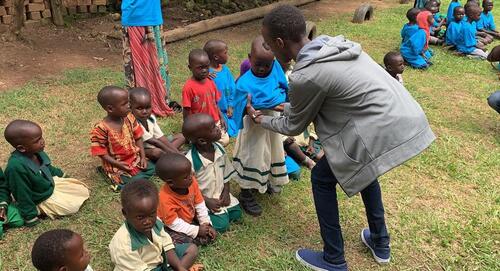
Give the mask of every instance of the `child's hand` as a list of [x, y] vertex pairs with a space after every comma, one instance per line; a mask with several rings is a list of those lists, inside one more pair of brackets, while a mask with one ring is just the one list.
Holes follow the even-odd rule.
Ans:
[[209, 230], [210, 226], [208, 223], [204, 223], [206, 224], [201, 224], [199, 227], [198, 236], [200, 237], [204, 237], [208, 235], [209, 234]]
[[205, 198], [205, 203], [208, 209], [214, 213], [216, 213], [220, 211], [221, 203], [222, 202], [218, 199], [210, 198]]
[[229, 190], [223, 190], [223, 192], [221, 194], [219, 199], [221, 207], [222, 206], [229, 206], [230, 204], [230, 197]]
[[145, 158], [141, 158], [139, 163], [138, 166], [140, 169], [146, 169], [147, 167], [147, 160]]
[[4, 207], [0, 207], [0, 221], [6, 221], [7, 217], [6, 219], [6, 208]]
[[256, 111], [253, 107], [251, 103], [251, 96], [249, 93], [247, 96], [246, 112], [252, 119], [255, 123], [260, 124], [262, 121], [262, 114], [260, 111]]
[[227, 112], [227, 117], [230, 118], [233, 116], [233, 108], [232, 107], [228, 107]]
[[122, 161], [120, 161], [119, 164], [121, 169], [128, 173], [130, 173], [132, 170], [131, 166], [130, 168], [128, 164]]
[[208, 78], [209, 78], [213, 80], [217, 77], [217, 73], [213, 72], [208, 74]]
[[208, 235], [213, 241], [216, 238], [217, 234], [216, 230], [211, 226], [209, 225], [208, 231]]

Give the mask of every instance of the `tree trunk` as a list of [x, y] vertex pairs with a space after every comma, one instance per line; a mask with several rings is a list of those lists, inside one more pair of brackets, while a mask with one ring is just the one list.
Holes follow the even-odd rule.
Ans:
[[53, 23], [58, 26], [63, 26], [64, 24], [63, 16], [62, 14], [62, 10], [61, 10], [63, 7], [62, 0], [50, 0]]
[[24, 0], [14, 0], [15, 15], [14, 16], [13, 31], [16, 32], [21, 30], [21, 29], [24, 25], [24, 19], [25, 13]]

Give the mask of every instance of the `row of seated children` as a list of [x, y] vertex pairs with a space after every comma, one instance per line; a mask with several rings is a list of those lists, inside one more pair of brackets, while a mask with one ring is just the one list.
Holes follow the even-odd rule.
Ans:
[[48, 217], [52, 219], [76, 213], [89, 197], [89, 190], [84, 183], [76, 179], [67, 177], [61, 169], [54, 166], [49, 157], [44, 151], [45, 145], [41, 127], [36, 123], [25, 120], [14, 120], [7, 125], [4, 132], [5, 139], [14, 149], [10, 156], [4, 174], [0, 168], [0, 238], [2, 237], [4, 229], [25, 226], [31, 227], [39, 223], [39, 217]]

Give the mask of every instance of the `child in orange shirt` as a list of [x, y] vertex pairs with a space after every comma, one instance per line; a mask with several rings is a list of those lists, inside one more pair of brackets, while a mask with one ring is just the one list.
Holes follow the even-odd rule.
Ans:
[[156, 174], [166, 183], [160, 188], [159, 197], [158, 216], [167, 227], [167, 231], [170, 235], [176, 244], [185, 243], [194, 243], [198, 245], [205, 245], [210, 243], [216, 238], [217, 233], [211, 224], [211, 220], [197, 181], [193, 175], [191, 168], [191, 164], [187, 158], [181, 154], [172, 153], [168, 153], [159, 158], [156, 164]]
[[121, 88], [114, 86], [107, 86], [100, 90], [97, 97], [99, 103], [107, 113], [107, 116], [95, 126], [91, 133], [91, 155], [101, 158], [103, 165], [102, 171], [113, 182], [113, 190], [117, 191], [125, 184], [133, 180], [144, 179], [149, 179], [154, 173], [154, 164], [146, 160], [142, 137], [144, 132], [134, 116], [130, 113], [128, 92]]

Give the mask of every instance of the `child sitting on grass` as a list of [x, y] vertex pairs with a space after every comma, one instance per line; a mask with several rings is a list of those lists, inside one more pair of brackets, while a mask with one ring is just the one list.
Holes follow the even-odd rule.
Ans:
[[452, 0], [449, 5], [447, 11], [447, 15], [446, 20], [448, 26], [453, 20], [454, 22], [454, 9], [461, 6], [461, 4], [459, 0]]
[[397, 80], [402, 84], [403, 84], [403, 79], [402, 74], [404, 71], [405, 66], [404, 64], [404, 60], [400, 53], [399, 52], [391, 51], [385, 55], [383, 60], [385, 68], [385, 69], [393, 78]]
[[161, 186], [159, 194], [158, 216], [166, 226], [168, 232], [176, 244], [189, 243], [194, 243], [198, 245], [206, 245], [214, 241], [217, 235], [216, 230], [212, 227], [211, 222], [205, 202], [200, 190], [196, 179], [192, 173], [192, 168], [191, 164], [187, 158], [181, 154], [167, 153], [158, 160], [156, 166], [156, 174], [166, 183]]
[[42, 233], [36, 240], [33, 246], [31, 253], [32, 262], [35, 268], [40, 271], [59, 271], [63, 270], [68, 271], [92, 271], [90, 264], [89, 266], [91, 256], [85, 248], [83, 239], [79, 234], [67, 229], [55, 229]]
[[192, 77], [185, 82], [182, 92], [183, 115], [185, 119], [189, 115], [199, 113], [203, 113], [211, 115], [216, 122], [217, 126], [221, 128], [222, 134], [221, 140], [219, 142], [225, 146], [229, 144], [229, 137], [227, 133], [227, 128], [223, 114], [217, 104], [221, 97], [220, 93], [217, 89], [213, 80], [208, 77], [209, 75], [210, 60], [206, 52], [201, 49], [193, 49], [189, 54], [189, 64], [188, 66], [192, 73]]
[[[125, 221], [114, 235], [109, 245], [111, 260], [115, 266], [114, 271], [155, 270], [196, 270], [191, 268], [198, 254], [198, 250], [195, 244], [182, 244], [174, 245], [170, 236], [165, 232], [163, 223], [157, 217], [157, 209], [159, 201], [158, 190], [154, 184], [146, 180], [137, 180], [125, 186], [121, 192], [121, 197], [122, 213], [125, 218]], [[196, 268], [201, 268], [197, 264]]]
[[268, 191], [272, 193], [280, 193], [281, 186], [287, 184], [289, 180], [285, 163], [285, 156], [281, 134], [263, 128], [252, 121], [253, 116], [244, 115], [248, 98], [255, 109], [262, 110], [263, 115], [278, 116], [283, 109], [283, 104], [286, 100], [286, 92], [288, 87], [285, 75], [279, 63], [274, 57], [272, 51], [264, 47], [264, 37], [258, 36], [252, 43], [249, 57], [251, 64], [251, 69], [240, 77], [237, 82], [235, 96], [234, 119], [240, 129], [234, 150], [233, 166], [238, 174], [234, 176], [241, 188], [239, 200], [243, 209], [251, 215], [257, 216], [263, 212], [251, 191], [256, 190], [261, 193]]
[[5, 138], [10, 145], [15, 148], [10, 157], [5, 171], [5, 175], [9, 188], [16, 203], [26, 226], [32, 226], [39, 223], [39, 215], [45, 215], [52, 219], [61, 216], [71, 215], [77, 212], [83, 204], [89, 197], [89, 191], [85, 184], [78, 180], [70, 178], [63, 178], [64, 174], [62, 170], [53, 166], [48, 156], [44, 151], [45, 145], [41, 127], [37, 124], [33, 122], [25, 120], [14, 120], [7, 125], [4, 134]]
[[411, 67], [419, 69], [424, 69], [428, 68], [431, 64], [430, 59], [432, 55], [428, 46], [429, 44], [430, 33], [429, 32], [429, 26], [433, 24], [434, 18], [429, 11], [420, 11], [417, 16], [417, 23], [419, 30], [414, 33], [407, 41], [402, 43], [400, 48], [400, 52], [404, 59]]
[[223, 147], [217, 143], [221, 134], [220, 129], [216, 126], [212, 117], [206, 114], [194, 114], [185, 119], [182, 130], [185, 137], [192, 143], [192, 147], [186, 155], [191, 164], [206, 204], [213, 227], [220, 233], [228, 231], [230, 222], [239, 220], [242, 215], [238, 200], [230, 193], [230, 187], [229, 182], [234, 172], [232, 164]]
[[485, 51], [484, 45], [478, 42], [476, 38], [476, 32], [477, 34], [476, 26], [476, 22], [479, 20], [481, 11], [480, 7], [473, 4], [467, 4], [465, 10], [467, 18], [467, 21], [463, 22], [461, 30], [460, 37], [457, 42], [456, 46], [458, 51], [463, 54], [468, 55], [474, 58], [485, 59], [488, 57]]
[[451, 46], [455, 48], [460, 39], [461, 35], [462, 26], [464, 22], [463, 19], [465, 15], [465, 11], [463, 7], [459, 6], [456, 6], [454, 11], [453, 14], [453, 21], [450, 22], [447, 29], [446, 36], [446, 45]]
[[499, 39], [500, 37], [500, 32], [496, 31], [496, 27], [492, 13], [493, 5], [493, 1], [491, 0], [483, 0], [482, 4], [483, 8], [483, 12], [481, 12], [480, 18], [478, 22], [477, 23], [477, 30], [481, 32], [483, 32], [490, 35], [495, 38]]
[[227, 132], [230, 137], [235, 137], [240, 129], [235, 128], [235, 124], [232, 118], [233, 112], [233, 106], [232, 101], [235, 88], [235, 80], [230, 70], [226, 64], [228, 60], [228, 46], [224, 41], [218, 40], [209, 40], [203, 48], [209, 57], [210, 63], [209, 73], [216, 85], [221, 97], [218, 103], [218, 105], [222, 113], [227, 126]]
[[0, 241], [3, 237], [4, 231], [8, 228], [15, 228], [22, 227], [24, 223], [23, 219], [16, 205], [12, 203], [11, 193], [3, 172], [0, 167]]
[[154, 165], [146, 159], [142, 138], [144, 131], [137, 121], [133, 114], [130, 113], [128, 92], [121, 88], [114, 86], [107, 86], [99, 91], [97, 99], [103, 109], [107, 112], [107, 116], [103, 120], [96, 124], [91, 132], [91, 154], [100, 158], [103, 164], [102, 171], [111, 181], [113, 190], [118, 191], [125, 184], [131, 181], [141, 179], [148, 179], [154, 175]]
[[141, 126], [144, 132], [142, 136], [143, 144], [146, 158], [154, 162], [158, 160], [160, 156], [166, 152], [174, 152], [179, 153], [179, 149], [185, 142], [185, 140], [181, 133], [172, 136], [170, 141], [163, 133], [157, 121], [156, 117], [152, 114], [151, 105], [151, 96], [148, 90], [144, 88], [133, 88], [129, 90], [129, 95], [131, 111]]
[[[439, 9], [440, 3], [436, 0], [428, 0], [425, 4], [424, 10], [431, 12], [434, 19], [432, 24], [430, 26], [429, 31], [430, 35], [429, 40], [429, 44], [436, 45], [440, 45], [444, 42], [443, 41], [440, 37], [442, 37], [441, 28], [445, 21], [440, 18], [438, 14], [439, 14]], [[438, 21], [437, 18], [441, 20]]]
[[407, 11], [406, 16], [408, 20], [408, 24], [407, 22], [403, 27], [401, 31], [402, 43], [404, 43], [414, 35], [419, 29], [416, 19], [418, 14], [421, 10], [417, 8], [412, 8]]

